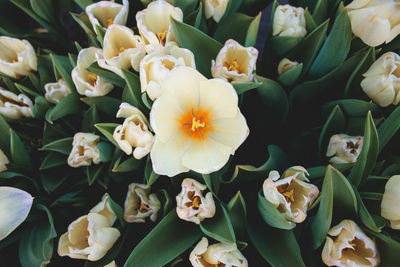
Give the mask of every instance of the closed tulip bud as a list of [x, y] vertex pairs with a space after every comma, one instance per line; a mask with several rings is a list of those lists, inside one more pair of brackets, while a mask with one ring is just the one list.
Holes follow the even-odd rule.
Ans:
[[150, 187], [142, 184], [131, 183], [129, 187], [124, 206], [124, 218], [127, 222], [132, 223], [145, 222], [146, 217], [150, 217], [150, 220], [154, 222], [157, 218], [157, 213], [161, 206], [160, 202], [155, 193], [150, 194]]
[[177, 205], [176, 210], [177, 214], [180, 219], [193, 222], [198, 224], [206, 218], [212, 218], [215, 214], [215, 204], [211, 192], [208, 192], [205, 197], [204, 197], [202, 192], [208, 187], [200, 183], [193, 179], [185, 178], [181, 184], [182, 190], [179, 195], [176, 196]]
[[5, 165], [9, 164], [9, 161], [7, 157], [1, 149], [0, 150], [0, 173], [6, 170], [7, 170], [7, 166]]
[[140, 64], [140, 77], [142, 94], [145, 91], [150, 98], [150, 99], [154, 100], [162, 94], [160, 85], [172, 70], [179, 66], [186, 66], [190, 67], [195, 68], [194, 54], [188, 49], [180, 48], [173, 42], [169, 42], [163, 50], [159, 51], [155, 51], [151, 53], [144, 57]]
[[55, 104], [59, 103], [64, 97], [71, 93], [71, 91], [67, 85], [64, 80], [60, 79], [55, 83], [46, 83], [44, 87], [46, 92], [45, 97], [48, 102]]
[[121, 149], [128, 155], [130, 155], [133, 153], [134, 158], [140, 159], [146, 156], [151, 150], [154, 140], [153, 134], [149, 131], [149, 123], [147, 119], [141, 111], [135, 107], [134, 107], [129, 104], [124, 102], [120, 106], [119, 110], [116, 116], [118, 118], [125, 118], [123, 124], [116, 127], [113, 134], [114, 139], [118, 144]]
[[388, 43], [398, 36], [400, 33], [400, 2], [396, 0], [383, 0], [379, 1], [373, 0], [354, 0], [346, 7], [351, 23], [352, 30], [355, 36], [359, 37], [363, 42], [370, 46], [376, 47], [384, 43]]
[[284, 216], [288, 220], [297, 223], [303, 222], [306, 218], [307, 214], [307, 210], [315, 200], [319, 194], [318, 187], [310, 183], [306, 176], [309, 173], [302, 167], [298, 166], [294, 166], [285, 171], [281, 177], [277, 171], [271, 171], [268, 178], [265, 181], [263, 185], [263, 191], [265, 198], [275, 206]]
[[248, 261], [238, 249], [235, 243], [228, 244], [226, 243], [218, 243], [209, 245], [207, 238], [203, 237], [190, 254], [189, 259], [193, 267], [205, 267], [214, 266], [237, 267], [248, 267]]
[[90, 97], [103, 96], [107, 94], [114, 88], [113, 84], [106, 81], [101, 77], [87, 70], [90, 65], [98, 60], [103, 59], [103, 54], [102, 50], [94, 47], [88, 47], [90, 48], [83, 49], [79, 52], [77, 60], [77, 64], [71, 72], [71, 76], [76, 88], [78, 93]]
[[33, 118], [33, 103], [26, 95], [22, 94], [17, 95], [9, 91], [0, 88], [0, 114], [7, 118], [14, 119], [21, 119], [22, 117]]
[[322, 260], [327, 266], [350, 267], [348, 266], [371, 267], [379, 266], [379, 255], [374, 241], [366, 235], [354, 221], [350, 220], [343, 220], [340, 224], [333, 227], [329, 230], [322, 253]]
[[104, 38], [103, 53], [104, 58], [98, 59], [98, 63], [100, 67], [107, 69], [117, 74], [122, 77], [124, 77], [121, 70], [122, 69], [128, 70], [132, 67], [135, 71], [139, 71], [139, 66], [140, 62], [144, 57], [146, 52], [144, 46], [143, 40], [139, 36], [135, 35], [133, 31], [127, 27], [115, 24], [109, 26], [107, 30]]
[[303, 37], [307, 34], [306, 27], [306, 22], [304, 14], [304, 9], [300, 7], [297, 8], [289, 5], [281, 5], [276, 8], [274, 15], [273, 22], [273, 31], [272, 35], [275, 36]]
[[96, 25], [107, 29], [110, 25], [114, 24], [125, 25], [128, 16], [129, 4], [129, 0], [123, 0], [122, 5], [114, 2], [115, 1], [100, 1], [87, 6], [86, 8], [86, 12], [95, 32], [98, 33], [97, 30]]
[[300, 64], [298, 62], [292, 61], [286, 58], [283, 58], [280, 62], [278, 66], [278, 74], [280, 75], [295, 67]]
[[389, 106], [390, 104], [397, 105], [400, 101], [400, 56], [393, 52], [388, 52], [383, 54], [380, 58], [373, 63], [367, 72], [363, 74], [364, 78], [361, 83], [361, 86], [364, 92], [376, 103], [380, 106], [383, 107]]
[[0, 71], [9, 76], [17, 79], [23, 76], [26, 76], [30, 72], [37, 70], [37, 60], [36, 55], [34, 49], [30, 43], [26, 40], [22, 40], [5, 36], [0, 36]]
[[358, 157], [361, 152], [363, 143], [363, 136], [351, 136], [344, 134], [339, 134], [337, 135], [333, 135], [330, 139], [326, 155], [328, 157], [333, 157], [328, 161], [331, 163], [352, 163], [356, 162]]
[[68, 158], [68, 165], [72, 167], [90, 166], [92, 163], [97, 164], [100, 162], [100, 153], [97, 147], [100, 137], [96, 135], [89, 133], [85, 133], [79, 132], [74, 135], [73, 142], [72, 146], [73, 146]]
[[400, 204], [399, 206], [400, 200], [400, 175], [395, 175], [390, 178], [386, 184], [381, 204], [381, 216], [390, 221], [390, 228], [400, 230]]
[[206, 18], [207, 19], [211, 18], [216, 22], [218, 23], [221, 19], [225, 13], [229, 0], [204, 0], [203, 2], [204, 6], [204, 10]]

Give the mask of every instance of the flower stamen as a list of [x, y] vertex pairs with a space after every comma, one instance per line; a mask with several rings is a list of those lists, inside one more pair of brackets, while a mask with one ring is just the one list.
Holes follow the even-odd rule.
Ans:
[[357, 149], [359, 148], [360, 144], [359, 142], [354, 143], [351, 141], [350, 141], [346, 143], [346, 148], [350, 150], [350, 154], [351, 153], [355, 155], [357, 155]]
[[165, 46], [166, 42], [167, 35], [168, 31], [166, 30], [160, 33], [157, 33], [157, 37], [162, 46]]
[[294, 202], [294, 189], [288, 190], [289, 184], [284, 184], [277, 187], [278, 192], [284, 196], [287, 202]]
[[224, 63], [224, 68], [225, 66], [228, 70], [229, 71], [235, 71], [239, 73], [241, 73], [240, 68], [240, 64], [239, 64], [237, 59], [235, 59], [233, 60], [228, 62], [228, 61]]
[[114, 24], [114, 19], [112, 18], [108, 18], [106, 22], [105, 28], [107, 28], [113, 24]]
[[88, 77], [89, 83], [89, 84], [93, 86], [95, 85], [98, 78], [98, 77], [97, 75], [93, 73], [89, 73], [87, 77]]

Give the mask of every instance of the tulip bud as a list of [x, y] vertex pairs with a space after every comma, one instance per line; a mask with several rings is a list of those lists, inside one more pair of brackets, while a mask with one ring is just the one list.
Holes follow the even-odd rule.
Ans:
[[339, 134], [337, 135], [333, 135], [330, 139], [326, 155], [328, 157], [333, 157], [328, 161], [331, 163], [352, 163], [356, 162], [358, 157], [361, 152], [363, 143], [363, 136], [351, 136], [344, 134]]
[[278, 66], [278, 74], [280, 75], [299, 65], [299, 63], [294, 61], [292, 61], [286, 58], [283, 58], [280, 62]]
[[198, 224], [206, 218], [212, 218], [215, 214], [215, 204], [211, 192], [208, 192], [205, 197], [201, 193], [208, 187], [200, 183], [193, 179], [185, 178], [181, 184], [182, 190], [179, 195], [176, 196], [177, 206], [176, 210], [177, 214], [180, 219], [193, 222]]
[[123, 118], [125, 119], [122, 125], [117, 126], [114, 131], [113, 137], [118, 144], [121, 149], [128, 155], [133, 154], [134, 158], [140, 159], [147, 155], [151, 150], [154, 140], [153, 136], [149, 129], [149, 122], [141, 111], [135, 107], [134, 107], [129, 104], [124, 102], [120, 106], [119, 110], [116, 116], [118, 118]]
[[6, 170], [7, 170], [7, 169], [6, 165], [9, 164], [9, 161], [7, 157], [1, 149], [0, 150], [0, 173]]
[[206, 18], [206, 19], [213, 18], [214, 21], [218, 23], [220, 21], [224, 14], [226, 10], [229, 1], [227, 0], [204, 0], [203, 2], [204, 6], [204, 10]]
[[145, 220], [148, 216], [154, 222], [157, 218], [157, 213], [161, 206], [161, 204], [155, 193], [150, 194], [150, 187], [142, 184], [131, 183], [129, 187], [124, 206], [124, 218], [127, 222], [132, 223], [145, 222]]
[[234, 40], [230, 39], [226, 41], [226, 42], [223, 48], [219, 52], [217, 56], [215, 61], [212, 61], [212, 76], [215, 78], [221, 78], [229, 82], [249, 82], [253, 80], [256, 67], [256, 63], [258, 55], [258, 50], [253, 47], [244, 47]]
[[86, 12], [95, 32], [98, 33], [97, 30], [96, 25], [107, 29], [110, 25], [114, 24], [125, 25], [128, 16], [129, 4], [129, 0], [123, 0], [122, 5], [114, 2], [115, 1], [100, 1], [87, 6], [86, 8]]
[[0, 114], [8, 118], [13, 119], [19, 119], [24, 117], [33, 118], [33, 103], [26, 95], [22, 94], [17, 95], [11, 92], [0, 88]]
[[297, 223], [303, 222], [306, 218], [307, 214], [307, 210], [315, 200], [319, 194], [318, 187], [310, 183], [306, 176], [309, 173], [302, 167], [298, 166], [294, 166], [285, 171], [281, 177], [277, 171], [271, 171], [268, 178], [265, 181], [263, 185], [263, 191], [265, 198], [275, 206], [284, 216], [288, 220]]
[[276, 9], [273, 20], [273, 31], [272, 35], [275, 36], [303, 37], [307, 34], [306, 27], [306, 22], [304, 14], [304, 9], [300, 7], [297, 8], [289, 5], [279, 5]]
[[190, 254], [189, 259], [193, 267], [204, 267], [215, 266], [238, 267], [248, 267], [248, 261], [238, 249], [235, 243], [228, 244], [224, 243], [218, 243], [211, 245], [209, 245], [207, 238], [203, 237]]
[[63, 79], [59, 79], [58, 82], [54, 83], [46, 83], [44, 87], [46, 92], [45, 97], [48, 102], [55, 104], [59, 103], [64, 97], [71, 93], [71, 91]]
[[400, 175], [395, 175], [390, 178], [387, 182], [385, 186], [385, 190], [383, 196], [381, 204], [381, 216], [390, 221], [390, 227], [393, 229], [400, 230], [400, 207], [399, 203], [400, 199]]
[[384, 43], [389, 43], [400, 34], [400, 3], [396, 0], [385, 0], [381, 1], [369, 0], [355, 0], [346, 6], [351, 23], [352, 30], [355, 36], [359, 37], [363, 42], [370, 46], [376, 47]]
[[34, 49], [31, 44], [27, 41], [9, 37], [5, 36], [0, 36], [0, 71], [9, 76], [17, 79], [22, 76], [26, 76], [29, 72], [37, 70], [37, 60], [36, 55]]
[[343, 220], [340, 224], [333, 227], [329, 230], [322, 253], [322, 261], [328, 266], [348, 267], [349, 266], [368, 266], [373, 267], [379, 265], [379, 255], [374, 241], [366, 235], [354, 221], [350, 220]]
[[178, 47], [175, 42], [170, 42], [165, 45], [167, 46], [161, 52], [157, 51], [153, 51], [153, 52], [144, 57], [140, 64], [140, 75], [141, 87], [142, 93], [146, 92], [150, 99], [154, 100], [162, 94], [160, 85], [172, 70], [179, 66], [186, 66], [190, 67], [195, 68], [194, 55], [190, 50]]
[[140, 62], [145, 55], [145, 50], [144, 46], [143, 41], [139, 36], [135, 35], [131, 29], [127, 27], [115, 24], [109, 26], [106, 32], [104, 39], [103, 52], [104, 58], [98, 59], [98, 63], [100, 67], [107, 69], [115, 73], [124, 78], [123, 74], [121, 70], [122, 69], [128, 70], [132, 67], [135, 71], [139, 71], [139, 66]]
[[92, 163], [97, 164], [100, 162], [100, 153], [97, 147], [100, 137], [96, 135], [89, 133], [85, 133], [79, 132], [74, 135], [73, 141], [73, 145], [72, 149], [68, 158], [68, 165], [72, 167], [90, 166]]
[[367, 72], [363, 74], [364, 78], [361, 83], [361, 86], [364, 92], [375, 102], [380, 106], [383, 107], [389, 106], [390, 104], [397, 105], [400, 101], [400, 56], [393, 52], [388, 52], [383, 54], [380, 58], [373, 63]]

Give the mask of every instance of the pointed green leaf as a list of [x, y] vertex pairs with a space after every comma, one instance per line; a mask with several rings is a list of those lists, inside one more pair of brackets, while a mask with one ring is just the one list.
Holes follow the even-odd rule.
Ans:
[[303, 64], [301, 63], [296, 66], [283, 73], [280, 75], [279, 76], [277, 80], [286, 86], [290, 86], [294, 84], [299, 78], [301, 75], [303, 68]]
[[30, 156], [24, 145], [22, 141], [16, 133], [11, 129], [9, 130], [10, 136], [10, 141], [11, 157], [14, 164], [20, 168], [29, 170], [32, 169], [32, 165]]
[[330, 139], [332, 135], [341, 133], [345, 130], [346, 122], [345, 116], [339, 106], [337, 105], [332, 111], [330, 115], [322, 129], [321, 133], [319, 137], [318, 144], [319, 154], [322, 155], [326, 150]]
[[79, 97], [75, 94], [68, 94], [66, 97], [62, 98], [60, 102], [46, 113], [46, 119], [49, 123], [53, 123], [53, 122], [66, 116], [71, 115], [79, 114], [81, 111]]
[[118, 148], [120, 147], [114, 139], [113, 135], [115, 128], [120, 124], [112, 123], [97, 123], [99, 124], [95, 124], [95, 126], [106, 138]]
[[56, 140], [45, 145], [40, 149], [42, 150], [49, 151], [53, 151], [64, 154], [65, 155], [69, 155], [72, 149], [72, 145], [73, 139], [72, 137], [66, 137], [68, 138], [64, 138]]
[[88, 71], [93, 73], [103, 78], [107, 81], [119, 87], [124, 88], [125, 86], [125, 80], [116, 74], [110, 71], [100, 68], [96, 61], [92, 65], [87, 68]]
[[389, 142], [395, 134], [399, 131], [400, 127], [400, 106], [398, 106], [384, 121], [379, 127], [377, 131], [378, 132], [379, 140], [379, 151], [382, 151], [383, 149]]
[[67, 157], [66, 155], [55, 152], [50, 152], [43, 160], [39, 170], [45, 170], [47, 169], [56, 167], [67, 164]]
[[89, 97], [81, 98], [81, 100], [85, 103], [90, 106], [96, 106], [97, 110], [102, 112], [110, 116], [115, 117], [122, 101], [118, 99], [113, 97], [107, 96], [99, 96], [97, 97]]

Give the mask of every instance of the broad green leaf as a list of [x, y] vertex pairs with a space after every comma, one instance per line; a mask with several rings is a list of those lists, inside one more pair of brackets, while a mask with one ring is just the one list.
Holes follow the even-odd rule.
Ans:
[[98, 41], [94, 32], [91, 24], [87, 14], [84, 12], [77, 14], [70, 12], [71, 15], [74, 20], [80, 25], [87, 35], [88, 36], [88, 40], [90, 45], [96, 47], [101, 48], [101, 46]]
[[400, 243], [397, 241], [391, 238], [387, 235], [382, 233], [379, 233], [365, 229], [367, 233], [374, 237], [377, 245], [377, 249], [379, 252], [381, 261], [379, 265], [381, 267], [390, 267], [399, 266], [400, 262], [399, 256], [400, 252]]
[[302, 38], [298, 37], [286, 36], [272, 36], [269, 41], [272, 51], [275, 57], [279, 59], [281, 58], [288, 53], [298, 45], [302, 39]]
[[97, 62], [94, 62], [92, 65], [87, 68], [88, 71], [93, 73], [103, 78], [107, 81], [119, 87], [124, 88], [126, 83], [125, 84], [125, 80], [116, 74], [107, 70], [103, 69], [98, 66]]
[[51, 152], [47, 154], [47, 155], [43, 160], [41, 165], [39, 168], [39, 170], [44, 170], [64, 165], [67, 163], [67, 157], [66, 155], [55, 152]]
[[367, 208], [364, 204], [359, 193], [357, 191], [355, 187], [354, 190], [357, 200], [358, 204], [358, 208], [359, 212], [358, 214], [362, 223], [369, 229], [372, 231], [377, 232], [381, 232], [381, 231], [377, 226], [373, 218], [369, 212]]
[[76, 93], [76, 90], [74, 82], [72, 81], [71, 72], [73, 68], [73, 67], [70, 62], [68, 57], [64, 56], [54, 55], [56, 54], [50, 54], [54, 67], [59, 73], [67, 85], [73, 92], [74, 93]]
[[88, 185], [90, 186], [99, 178], [103, 171], [105, 166], [106, 165], [102, 164], [100, 165], [95, 165], [84, 167], [85, 171], [88, 181]]
[[[309, 179], [314, 179], [322, 177], [324, 177], [325, 174], [328, 166], [320, 166], [316, 167], [308, 168], [307, 170], [309, 174]], [[333, 167], [341, 172], [344, 172], [350, 169], [354, 164], [355, 163], [341, 163], [339, 164], [334, 164], [332, 165]]]
[[123, 209], [119, 204], [114, 201], [108, 193], [106, 193], [108, 196], [109, 203], [111, 208], [117, 217], [119, 221], [122, 226], [125, 226], [126, 224], [125, 219], [124, 221]]
[[173, 2], [175, 7], [179, 7], [183, 12], [185, 18], [188, 14], [189, 14], [193, 12], [196, 8], [199, 2], [199, 0], [174, 0]]
[[328, 16], [328, 0], [316, 0], [316, 2], [313, 13], [313, 17], [316, 23], [319, 24], [323, 22]]
[[100, 142], [97, 146], [98, 150], [99, 148], [100, 156], [100, 161], [103, 162], [107, 162], [111, 161], [114, 148], [114, 146], [107, 142]]
[[328, 167], [330, 170], [332, 176], [333, 192], [333, 209], [335, 217], [343, 216], [352, 217], [357, 214], [358, 210], [357, 198], [352, 186], [345, 176], [339, 171], [330, 165]]
[[98, 111], [100, 111], [110, 116], [115, 117], [122, 101], [118, 99], [113, 97], [107, 96], [99, 96], [97, 97], [89, 97], [81, 98], [82, 101], [88, 105], [91, 106], [95, 105]]
[[246, 204], [244, 199], [239, 190], [234, 197], [230, 200], [227, 206], [227, 208], [230, 218], [233, 227], [236, 235], [239, 240], [246, 240], [247, 238], [246, 234], [247, 232], [247, 215]]
[[378, 128], [377, 130], [379, 138], [379, 151], [382, 151], [392, 138], [399, 131], [400, 127], [400, 106], [398, 106], [384, 121]]
[[[361, 199], [374, 200], [378, 201], [382, 201], [383, 195], [382, 193], [370, 192], [359, 192]], [[381, 180], [387, 181], [388, 180], [385, 176], [384, 178], [386, 178]], [[369, 177], [368, 178], [369, 180]]]
[[40, 94], [30, 89], [23, 85], [16, 83], [15, 84], [16, 88], [23, 94], [29, 95], [35, 97], [41, 96], [40, 95]]
[[362, 88], [360, 86], [361, 82], [364, 77], [362, 76], [369, 68], [375, 60], [375, 48], [371, 47], [368, 51], [360, 61], [350, 76], [345, 86], [344, 95], [347, 98], [350, 93], [352, 89], [352, 92], [357, 92], [357, 88], [358, 89]]
[[246, 47], [251, 46], [255, 46], [257, 40], [258, 32], [260, 24], [261, 16], [262, 16], [262, 12], [259, 12], [258, 14], [253, 20], [250, 24], [248, 29], [246, 37], [245, 44]]
[[2, 149], [5, 154], [9, 156], [11, 155], [10, 152], [10, 127], [4, 118], [0, 114], [0, 132], [2, 133], [0, 136], [0, 149]]
[[52, 206], [50, 207], [55, 206], [61, 204], [66, 204], [79, 202], [86, 199], [84, 197], [78, 196], [78, 195], [83, 192], [81, 190], [69, 192], [60, 197], [50, 205]]
[[46, 113], [46, 120], [50, 123], [52, 123], [57, 120], [69, 115], [79, 114], [81, 111], [81, 102], [79, 101], [79, 97], [75, 94], [70, 94], [63, 98], [62, 98], [60, 102]]
[[85, 9], [88, 5], [95, 3], [94, 2], [93, 0], [74, 0], [84, 11]]
[[147, 186], [150, 186], [156, 182], [160, 176], [161, 175], [156, 174], [153, 170], [150, 175], [147, 177], [146, 175]]
[[38, 183], [33, 179], [32, 178], [20, 173], [9, 171], [5, 171], [0, 173], [0, 178], [3, 179], [23, 178], [32, 183], [37, 191], [41, 191], [40, 190]]
[[241, 83], [234, 83], [232, 84], [238, 95], [242, 94], [250, 90], [258, 88], [261, 84], [262, 83], [254, 82], [245, 82]]
[[47, 111], [50, 107], [50, 103], [42, 96], [39, 96], [35, 98], [35, 103], [33, 109], [34, 117], [42, 119], [45, 118]]
[[95, 131], [95, 129], [94, 125], [100, 121], [99, 115], [97, 110], [96, 105], [92, 105], [83, 115], [82, 124], [81, 128], [82, 132], [91, 132]]
[[73, 137], [66, 137], [68, 138], [64, 138], [56, 140], [45, 145], [40, 149], [42, 150], [49, 151], [53, 151], [61, 153], [65, 155], [69, 155], [72, 149], [72, 147]]
[[9, 131], [10, 136], [10, 140], [11, 158], [13, 163], [20, 168], [27, 170], [31, 170], [32, 168], [32, 164], [30, 156], [24, 145], [24, 144], [17, 134], [11, 129]]
[[241, 5], [243, 1], [244, 0], [228, 0], [227, 6], [225, 10], [224, 14], [221, 19], [220, 22], [223, 22], [230, 14], [234, 13], [238, 10]]
[[342, 99], [330, 102], [329, 102], [323, 106], [322, 111], [322, 112], [325, 117], [325, 114], [330, 113], [337, 105], [340, 106], [340, 107], [344, 114], [350, 117], [364, 117], [367, 115], [368, 111], [371, 111], [373, 115], [374, 114], [378, 115], [380, 112], [379, 107], [371, 101], [369, 102], [357, 99]]
[[132, 156], [129, 157], [129, 158], [121, 163], [118, 161], [113, 167], [112, 172], [128, 172], [136, 170], [141, 167], [142, 162], [136, 159]]
[[301, 75], [303, 69], [303, 65], [302, 63], [298, 64], [298, 65], [279, 75], [277, 80], [286, 86], [290, 86], [294, 84], [299, 78]]
[[289, 230], [293, 229], [296, 225], [296, 224], [292, 222], [287, 220], [284, 216], [278, 209], [278, 207], [274, 206], [272, 203], [267, 200], [261, 192], [259, 192], [258, 195], [258, 209], [259, 211], [261, 216], [265, 222], [266, 223], [272, 227], [285, 230]]
[[54, 1], [50, 0], [30, 0], [30, 3], [33, 10], [38, 15], [45, 20], [54, 25], [57, 25], [58, 22], [56, 17], [55, 16], [56, 11], [54, 7]]
[[[50, 194], [50, 193], [54, 191], [58, 188], [69, 178], [69, 174], [67, 172], [60, 175], [60, 170], [65, 171], [65, 169], [61, 168], [50, 169], [52, 170], [41, 171], [40, 174], [40, 180], [42, 185], [46, 192]], [[66, 158], [64, 163], [65, 165], [66, 163]]]
[[124, 267], [134, 267], [138, 266], [155, 267], [163, 266], [171, 261], [176, 257], [180, 255], [196, 242], [201, 236], [201, 232], [195, 224], [181, 220], [177, 216], [175, 210], [172, 210], [169, 214], [165, 216], [139, 244], [134, 248], [124, 265]]
[[119, 148], [119, 146], [113, 137], [113, 133], [115, 129], [119, 124], [113, 123], [99, 123], [95, 124], [95, 126], [106, 138], [118, 148]]
[[345, 129], [346, 123], [346, 119], [340, 107], [337, 105], [332, 111], [330, 115], [322, 129], [321, 133], [319, 137], [318, 144], [319, 154], [325, 153], [326, 149], [327, 149], [328, 143], [332, 135], [342, 133]]
[[140, 81], [139, 76], [129, 71], [122, 69], [122, 72], [125, 78], [126, 83], [127, 85], [124, 90], [123, 92], [122, 101], [126, 102], [138, 108], [143, 112], [148, 114], [148, 110], [146, 106], [142, 103], [142, 97]]

